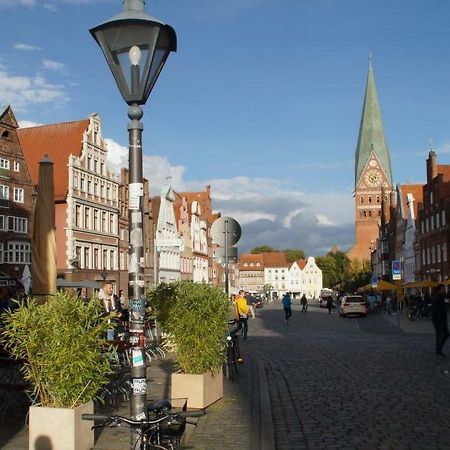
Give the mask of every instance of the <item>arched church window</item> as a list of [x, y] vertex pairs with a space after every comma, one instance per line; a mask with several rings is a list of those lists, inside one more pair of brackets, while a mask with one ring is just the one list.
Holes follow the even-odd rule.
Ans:
[[379, 205], [380, 201], [380, 197], [378, 194], [376, 197], [376, 201]]
[[378, 214], [379, 218], [381, 216], [381, 212], [379, 209]]
[[370, 195], [368, 198], [368, 203], [371, 204], [372, 202], [372, 198]]
[[360, 199], [360, 203], [363, 204], [364, 202], [364, 196], [361, 196]]
[[367, 213], [365, 210], [363, 213], [364, 218], [365, 217], [367, 217]]
[[372, 217], [372, 211], [369, 211], [369, 217]]

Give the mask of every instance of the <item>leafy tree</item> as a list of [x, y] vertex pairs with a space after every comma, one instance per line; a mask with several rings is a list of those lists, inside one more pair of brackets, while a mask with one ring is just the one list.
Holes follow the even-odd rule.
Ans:
[[286, 257], [286, 260], [291, 263], [300, 259], [305, 259], [305, 254], [303, 250], [301, 249], [284, 249], [286, 250], [281, 250], [285, 253]]
[[250, 252], [251, 254], [255, 254], [266, 253], [276, 252], [277, 250], [268, 245], [262, 245], [260, 246], [254, 247]]
[[328, 256], [319, 256], [315, 258], [317, 266], [322, 270], [323, 280], [323, 286], [328, 288], [336, 286], [337, 275], [336, 268], [336, 263], [335, 259], [327, 255]]

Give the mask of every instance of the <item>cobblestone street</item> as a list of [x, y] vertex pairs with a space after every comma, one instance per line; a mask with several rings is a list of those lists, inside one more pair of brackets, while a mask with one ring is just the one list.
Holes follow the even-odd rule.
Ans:
[[[240, 343], [245, 361], [240, 371], [239, 381], [232, 383], [225, 380], [223, 399], [207, 409], [207, 415], [198, 420], [198, 426], [188, 430], [185, 448], [208, 450], [233, 450], [237, 448], [250, 450], [331, 449], [448, 449], [450, 440], [450, 358], [442, 360], [434, 356], [434, 334], [430, 321], [409, 322], [402, 316], [373, 315], [366, 318], [340, 318], [335, 311], [329, 316], [328, 311], [312, 305], [307, 313], [301, 313], [295, 304], [290, 322], [286, 326], [280, 304], [273, 304], [257, 311], [257, 318], [249, 321], [249, 339]], [[161, 361], [150, 366], [150, 398], [170, 397], [169, 384], [171, 363]], [[127, 429], [104, 429], [94, 448], [100, 450], [127, 449], [129, 440]], [[19, 450], [27, 448], [27, 430], [22, 426], [15, 431], [5, 421], [0, 430], [10, 430], [6, 441], [0, 439], [0, 448]], [[128, 416], [128, 406], [124, 405], [118, 412]]]
[[[274, 448], [281, 449], [448, 449], [450, 440], [449, 418], [450, 402], [450, 363], [434, 356], [434, 335], [430, 321], [410, 323], [396, 316], [375, 315], [364, 318], [340, 318], [334, 310], [332, 314], [313, 306], [304, 315], [296, 304], [288, 326], [284, 323], [281, 305], [275, 304], [258, 311], [258, 318], [249, 322], [250, 332], [248, 341], [241, 346], [249, 361], [244, 370], [256, 365], [262, 366], [267, 380], [275, 440]], [[202, 419], [203, 424], [194, 431], [192, 438], [193, 449], [233, 448], [210, 445], [224, 433], [232, 434], [234, 423], [232, 411], [218, 411]], [[245, 434], [238, 433], [242, 438], [241, 448], [253, 448]], [[253, 437], [259, 440], [258, 431], [253, 429]], [[271, 412], [262, 410], [262, 416]]]

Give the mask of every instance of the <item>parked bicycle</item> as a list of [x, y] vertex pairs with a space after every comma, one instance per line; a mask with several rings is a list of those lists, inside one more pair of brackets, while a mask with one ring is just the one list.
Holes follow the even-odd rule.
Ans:
[[[243, 362], [240, 352], [239, 344], [238, 329], [236, 328], [230, 329], [226, 341], [226, 360], [224, 366], [224, 373], [226, 378], [231, 380], [235, 380], [239, 372], [238, 368], [238, 364]], [[229, 322], [230, 326], [235, 324], [235, 320]]]
[[419, 305], [414, 305], [408, 315], [409, 320], [413, 321], [417, 319], [430, 319], [431, 317], [431, 304], [421, 304]]
[[100, 421], [91, 428], [118, 427], [124, 425], [137, 430], [139, 434], [139, 439], [136, 444], [136, 450], [176, 450], [181, 448], [181, 439], [185, 430], [188, 418], [201, 417], [206, 413], [202, 410], [190, 411], [184, 410], [177, 412], [172, 412], [172, 406], [169, 400], [157, 400], [149, 403], [147, 408], [149, 419], [135, 420], [116, 415], [111, 416], [98, 414], [82, 414], [82, 420]]

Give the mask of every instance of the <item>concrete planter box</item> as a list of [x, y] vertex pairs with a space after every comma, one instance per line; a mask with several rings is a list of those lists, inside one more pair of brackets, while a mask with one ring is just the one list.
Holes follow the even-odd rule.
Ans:
[[172, 374], [172, 398], [187, 398], [187, 404], [188, 408], [204, 408], [222, 398], [223, 394], [223, 381], [222, 368], [221, 370], [214, 374], [210, 372], [200, 375], [177, 373]]
[[31, 406], [29, 412], [29, 450], [90, 450], [94, 445], [94, 433], [91, 429], [93, 422], [89, 421], [83, 421], [80, 416], [84, 413], [94, 413], [94, 408], [93, 401], [72, 409], [68, 408], [58, 408]]

